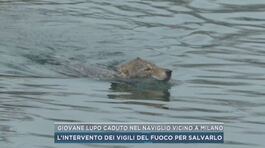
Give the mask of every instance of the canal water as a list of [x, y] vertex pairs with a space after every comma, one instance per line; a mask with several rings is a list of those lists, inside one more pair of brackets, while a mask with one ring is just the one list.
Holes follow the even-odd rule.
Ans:
[[[225, 128], [225, 144], [201, 144], [200, 147], [241, 148], [257, 147], [264, 148], [265, 130], [265, 8], [265, 1], [261, 0], [244, 1], [239, 0], [105, 0], [0, 0], [0, 148], [7, 148], [25, 147], [29, 148], [86, 147], [106, 148], [113, 147], [123, 148], [148, 147], [190, 147], [198, 146], [191, 144], [180, 145], [168, 144], [103, 144], [54, 144], [53, 136], [54, 122], [165, 122], [224, 122]], [[95, 78], [100, 72], [93, 75], [84, 75], [83, 67], [112, 67], [137, 57], [140, 57], [173, 71], [172, 77], [173, 85], [151, 85], [143, 83], [132, 85], [120, 84]]]

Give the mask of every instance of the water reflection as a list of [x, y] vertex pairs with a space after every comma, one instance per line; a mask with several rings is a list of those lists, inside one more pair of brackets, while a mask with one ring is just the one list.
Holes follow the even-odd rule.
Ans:
[[142, 100], [153, 100], [170, 101], [170, 94], [169, 89], [171, 88], [171, 84], [164, 82], [150, 82], [144, 81], [142, 82], [139, 81], [135, 82], [129, 82], [131, 83], [125, 82], [112, 82], [110, 88], [111, 92], [115, 92], [108, 95], [108, 97], [112, 99], [123, 99]]

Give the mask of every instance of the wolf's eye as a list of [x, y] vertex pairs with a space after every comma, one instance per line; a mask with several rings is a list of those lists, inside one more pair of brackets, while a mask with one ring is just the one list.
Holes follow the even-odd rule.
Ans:
[[152, 68], [148, 67], [143, 70], [147, 71], [150, 71], [151, 69]]

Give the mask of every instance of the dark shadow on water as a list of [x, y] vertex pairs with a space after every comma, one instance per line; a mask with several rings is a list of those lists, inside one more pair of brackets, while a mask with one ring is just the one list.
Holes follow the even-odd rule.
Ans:
[[144, 80], [134, 80], [129, 82], [127, 81], [123, 81], [111, 82], [111, 86], [110, 89], [112, 93], [107, 96], [111, 99], [121, 99], [140, 100], [155, 100], [166, 101], [170, 101], [170, 94], [169, 89], [171, 88], [172, 84], [165, 82], [154, 81]]

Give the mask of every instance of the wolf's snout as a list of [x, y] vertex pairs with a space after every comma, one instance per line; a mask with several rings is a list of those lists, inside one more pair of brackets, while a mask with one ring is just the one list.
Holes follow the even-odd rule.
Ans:
[[167, 69], [166, 68], [166, 72], [165, 70], [167, 76], [170, 77], [171, 77], [172, 71]]
[[163, 80], [168, 81], [171, 77], [172, 71], [168, 69], [165, 69], [166, 78]]

